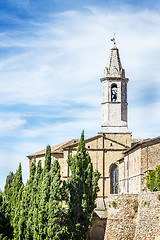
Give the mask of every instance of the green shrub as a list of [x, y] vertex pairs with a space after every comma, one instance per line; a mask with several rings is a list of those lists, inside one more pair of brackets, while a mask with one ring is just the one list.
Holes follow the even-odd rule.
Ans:
[[117, 205], [117, 204], [114, 200], [112, 203], [112, 205], [115, 209]]
[[138, 212], [138, 201], [136, 201], [133, 206], [134, 211], [137, 212]]
[[157, 165], [155, 169], [155, 186], [158, 191], [160, 190], [160, 165]]
[[144, 203], [144, 206], [148, 205], [147, 204], [146, 200]]
[[155, 170], [148, 172], [146, 176], [146, 185], [149, 190], [150, 188], [150, 191], [154, 191], [153, 190], [155, 186]]
[[154, 187], [159, 191], [160, 191], [160, 165], [157, 165], [155, 168], [155, 170], [149, 171], [146, 176], [146, 185], [149, 190], [150, 188], [150, 191], [153, 191]]

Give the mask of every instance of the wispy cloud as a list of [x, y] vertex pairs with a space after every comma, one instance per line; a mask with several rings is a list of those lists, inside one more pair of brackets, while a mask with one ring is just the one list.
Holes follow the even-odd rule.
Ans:
[[10, 116], [7, 114], [0, 114], [0, 137], [2, 138], [3, 136], [7, 136], [13, 134], [11, 135], [16, 135], [17, 130], [18, 130], [25, 125], [26, 121], [26, 120], [20, 118], [15, 116], [15, 118], [13, 113], [12, 116], [8, 117]]
[[[96, 7], [87, 2], [80, 10], [69, 9], [59, 12], [49, 11], [45, 13], [45, 18], [31, 17], [32, 10], [28, 0], [22, 7], [18, 0], [16, 4], [30, 16], [22, 18], [17, 15], [10, 15], [15, 18], [14, 27], [2, 28], [0, 36], [0, 105], [1, 109], [0, 122], [1, 143], [0, 160], [0, 165], [4, 169], [9, 158], [12, 158], [13, 170], [18, 161], [22, 161], [27, 173], [28, 167], [25, 156], [40, 149], [48, 144], [54, 145], [74, 137], [79, 137], [81, 130], [85, 129], [86, 137], [94, 135], [100, 130], [101, 114], [101, 84], [99, 80], [103, 75], [103, 70], [107, 63], [112, 45], [110, 41], [115, 31], [117, 44], [120, 50], [120, 55], [123, 66], [126, 70], [126, 77], [131, 78], [128, 87], [129, 117], [129, 128], [134, 137], [149, 137], [160, 135], [159, 130], [160, 118], [159, 114], [160, 90], [160, 75], [159, 66], [160, 44], [160, 15], [158, 11], [144, 8], [137, 9], [122, 5], [116, 10], [112, 6]], [[12, 143], [8, 148], [3, 146]]]
[[[149, 70], [155, 68], [156, 59], [160, 50], [160, 42], [155, 40], [160, 38], [159, 21], [160, 16], [151, 12], [108, 14], [104, 11], [98, 10], [92, 8], [92, 12], [86, 14], [73, 11], [57, 15], [57, 20], [55, 25], [54, 19], [47, 23], [48, 28], [43, 23], [41, 30], [39, 26], [33, 36], [24, 36], [19, 34], [15, 39], [10, 36], [10, 40], [5, 41], [5, 35], [3, 42], [11, 47], [15, 46], [23, 49], [20, 54], [15, 51], [13, 55], [1, 62], [1, 75], [4, 83], [2, 87], [1, 91], [6, 93], [1, 100], [1, 102], [7, 101], [23, 102], [29, 104], [42, 104], [67, 99], [73, 99], [78, 102], [79, 96], [83, 94], [83, 83], [87, 89], [90, 83], [91, 91], [86, 94], [92, 98], [92, 93], [96, 94], [96, 89], [99, 83], [98, 77], [103, 76], [103, 69], [107, 61], [107, 56], [111, 45], [107, 47], [107, 43], [112, 35], [114, 29], [117, 33], [117, 39], [123, 64], [128, 74], [137, 86], [136, 91], [140, 89], [144, 83], [143, 77], [146, 84], [151, 84], [150, 78], [158, 84], [157, 73]], [[77, 92], [77, 86], [80, 93], [75, 96], [73, 93]], [[107, 55], [105, 49], [109, 50]]]

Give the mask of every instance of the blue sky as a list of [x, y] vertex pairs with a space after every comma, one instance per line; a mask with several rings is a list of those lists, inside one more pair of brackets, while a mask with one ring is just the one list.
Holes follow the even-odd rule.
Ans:
[[160, 135], [159, 125], [160, 121], [160, 69], [159, 65], [160, 49], [160, 1], [117, 1], [92, 0], [67, 1], [61, 0], [51, 1], [41, 0], [37, 1], [23, 0], [0, 0], [0, 188], [3, 188], [6, 177], [10, 171], [15, 171], [20, 161], [22, 163], [24, 182], [28, 176], [28, 164], [27, 155], [45, 148], [49, 143], [51, 146], [80, 136], [81, 130], [85, 129], [85, 136], [90, 137], [96, 135], [100, 128], [101, 122], [101, 84], [99, 80], [103, 75], [104, 68], [107, 64], [112, 44], [110, 40], [115, 32], [123, 68], [127, 71], [125, 76], [131, 78], [128, 87], [129, 119], [129, 129], [135, 138], [150, 138]]

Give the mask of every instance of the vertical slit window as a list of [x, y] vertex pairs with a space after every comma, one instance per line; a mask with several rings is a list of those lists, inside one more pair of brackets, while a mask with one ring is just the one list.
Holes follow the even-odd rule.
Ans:
[[112, 102], [116, 102], [117, 98], [117, 85], [115, 84], [113, 84], [111, 88], [111, 100]]

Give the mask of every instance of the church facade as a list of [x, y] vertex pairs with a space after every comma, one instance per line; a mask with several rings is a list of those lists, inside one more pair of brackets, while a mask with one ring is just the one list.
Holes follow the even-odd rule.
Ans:
[[[106, 201], [108, 194], [138, 194], [147, 190], [146, 188], [145, 177], [148, 171], [153, 170], [157, 164], [160, 164], [160, 137], [146, 140], [133, 140], [131, 134], [128, 130], [128, 114], [127, 91], [127, 85], [129, 80], [125, 75], [125, 71], [122, 67], [119, 51], [114, 41], [114, 45], [111, 50], [111, 54], [109, 58], [108, 65], [104, 70], [104, 77], [100, 79], [102, 86], [102, 122], [99, 133], [91, 138], [85, 139], [86, 148], [90, 155], [93, 164], [93, 168], [98, 170], [101, 174], [99, 182], [100, 191], [98, 192], [97, 207], [95, 211], [96, 216], [101, 219], [106, 219]], [[66, 159], [67, 161], [68, 154], [72, 154], [76, 153], [79, 139], [72, 139], [70, 141], [51, 147], [51, 160], [58, 159], [61, 167], [61, 174], [63, 179], [67, 179], [70, 175], [70, 171]], [[40, 159], [42, 163], [42, 167], [44, 166], [45, 150], [43, 150], [28, 156], [30, 165], [33, 161], [37, 164]]]
[[[102, 98], [102, 124], [99, 133], [95, 136], [85, 140], [86, 144], [87, 151], [89, 152], [93, 165], [93, 169], [98, 169], [101, 174], [101, 177], [99, 181], [100, 193], [99, 191], [98, 198], [104, 199], [109, 193], [119, 193], [119, 178], [117, 160], [121, 158], [123, 152], [131, 147], [131, 134], [128, 130], [128, 126], [127, 117], [128, 113], [127, 92], [127, 84], [129, 79], [125, 77], [125, 72], [122, 66], [119, 54], [119, 51], [115, 44], [111, 50], [111, 53], [108, 64], [104, 71], [104, 78], [100, 79], [102, 86], [103, 97]], [[52, 162], [54, 159], [58, 159], [61, 166], [61, 172], [63, 179], [67, 179], [70, 174], [69, 168], [66, 161], [68, 154], [72, 153], [73, 154], [76, 152], [78, 144], [79, 139], [74, 139], [51, 148], [52, 156]], [[42, 163], [42, 167], [44, 166], [45, 150], [41, 151], [28, 156], [30, 165], [33, 160], [37, 164], [40, 159]]]

